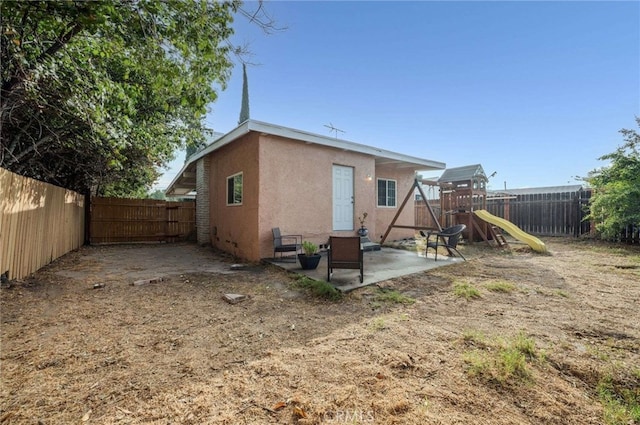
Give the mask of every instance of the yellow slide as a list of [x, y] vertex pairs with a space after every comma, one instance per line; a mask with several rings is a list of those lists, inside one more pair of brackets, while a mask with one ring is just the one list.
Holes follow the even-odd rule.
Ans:
[[523, 231], [514, 224], [509, 221], [494, 215], [485, 210], [477, 210], [473, 212], [481, 219], [491, 224], [498, 226], [507, 232], [513, 237], [527, 244], [534, 250], [538, 252], [547, 252], [547, 249], [544, 243], [538, 238]]

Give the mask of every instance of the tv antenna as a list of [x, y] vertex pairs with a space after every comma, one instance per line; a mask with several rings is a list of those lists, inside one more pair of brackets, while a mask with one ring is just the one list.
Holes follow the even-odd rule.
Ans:
[[333, 126], [333, 125], [330, 121], [329, 125], [323, 125], [331, 130], [329, 131], [336, 133], [334, 134], [336, 139], [338, 138], [338, 132], [342, 133], [346, 133], [345, 131], [337, 128]]

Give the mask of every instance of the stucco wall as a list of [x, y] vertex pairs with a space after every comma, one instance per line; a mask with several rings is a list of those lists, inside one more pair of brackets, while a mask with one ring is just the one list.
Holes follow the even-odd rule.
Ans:
[[[325, 244], [330, 235], [354, 235], [358, 225], [356, 219], [364, 210], [369, 213], [368, 226], [375, 228], [375, 210], [375, 179], [367, 180], [367, 175], [375, 176], [374, 159], [370, 156], [268, 135], [260, 137], [260, 160], [262, 165], [259, 178], [260, 186], [260, 207], [259, 218], [260, 252], [263, 257], [273, 256], [272, 227], [280, 227], [282, 234], [301, 234], [304, 238], [318, 244]], [[333, 196], [332, 175], [333, 165], [354, 167], [354, 231], [333, 232], [332, 202]]]
[[[325, 244], [330, 235], [355, 235], [358, 227], [357, 217], [366, 211], [368, 215], [366, 223], [371, 241], [379, 241], [393, 218], [413, 181], [415, 171], [392, 166], [376, 167], [374, 158], [366, 155], [264, 134], [250, 133], [210, 154], [209, 193], [211, 206], [209, 216], [212, 245], [246, 260], [254, 261], [273, 256], [272, 227], [280, 227], [282, 234], [299, 234], [317, 244]], [[354, 202], [353, 231], [333, 231], [333, 165], [352, 167], [354, 172]], [[376, 177], [397, 180], [397, 206], [393, 208], [377, 208]], [[226, 191], [227, 177], [243, 172], [243, 205], [226, 206]], [[413, 202], [409, 202], [397, 224], [414, 225]], [[413, 236], [413, 230], [397, 229], [390, 234], [390, 239]]]
[[[386, 231], [389, 225], [397, 213], [409, 190], [414, 182], [415, 174], [414, 170], [403, 169], [392, 166], [378, 166], [376, 172], [375, 180], [376, 192], [377, 192], [377, 178], [396, 180], [397, 184], [396, 197], [396, 208], [384, 207], [377, 207], [375, 219], [376, 220], [375, 233], [369, 232], [369, 238], [375, 242], [379, 242]], [[415, 226], [415, 213], [413, 195], [412, 195], [397, 220], [395, 224], [400, 225]], [[387, 241], [405, 238], [414, 236], [416, 230], [410, 229], [400, 229], [394, 228], [387, 237]], [[377, 193], [374, 203], [377, 204]]]
[[[258, 224], [257, 215], [259, 202], [258, 193], [258, 134], [251, 133], [208, 155], [210, 159], [209, 183], [211, 208], [210, 214], [211, 240], [213, 246], [230, 253], [242, 259], [256, 260], [260, 258], [257, 242], [257, 234]], [[243, 199], [241, 205], [227, 205], [227, 178], [239, 172], [243, 172]]]

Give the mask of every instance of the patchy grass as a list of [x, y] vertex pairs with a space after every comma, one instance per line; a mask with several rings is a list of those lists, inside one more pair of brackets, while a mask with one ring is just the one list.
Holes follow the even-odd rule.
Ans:
[[586, 251], [610, 255], [629, 255], [633, 249], [621, 244], [613, 243], [592, 238], [583, 238], [571, 240], [571, 243]]
[[370, 323], [369, 328], [373, 331], [381, 331], [387, 328], [386, 322], [384, 318], [382, 317], [377, 317], [373, 319], [374, 320]]
[[[337, 303], [311, 294], [318, 282], [298, 280], [275, 266], [228, 273], [233, 257], [212, 260], [209, 248], [178, 244], [167, 256], [166, 246], [85, 247], [67, 255], [12, 288], [0, 289], [0, 309], [2, 313], [0, 423], [151, 423], [164, 419], [176, 423], [362, 423], [419, 425], [432, 423], [482, 425], [541, 424], [602, 425], [637, 422], [637, 390], [640, 386], [638, 308], [640, 281], [631, 258], [640, 254], [640, 247], [629, 251], [629, 257], [595, 253], [572, 241], [550, 239], [548, 245], [555, 256], [497, 250], [478, 244], [469, 244], [470, 260], [391, 280], [385, 285], [417, 300], [410, 305], [375, 300], [378, 289], [372, 285], [346, 294]], [[452, 294], [456, 281], [473, 284], [483, 298], [467, 303]], [[518, 286], [510, 295], [490, 292], [484, 284], [502, 279]], [[131, 286], [132, 276], [153, 277], [163, 270], [167, 279], [155, 285]], [[250, 298], [239, 305], [228, 305], [219, 295], [227, 293], [247, 294]], [[542, 349], [549, 347], [549, 362], [542, 362]], [[374, 301], [384, 309], [384, 315], [371, 308]], [[569, 299], [553, 292], [558, 289], [569, 291]], [[93, 290], [93, 284], [105, 282], [106, 286]], [[187, 271], [202, 263], [199, 273]]]
[[327, 282], [315, 280], [305, 276], [299, 276], [296, 281], [296, 286], [304, 289], [314, 296], [332, 301], [337, 301], [343, 298], [343, 294], [332, 285]]
[[529, 337], [523, 332], [521, 330], [514, 338], [511, 342], [511, 345], [517, 350], [522, 353], [530, 359], [544, 359], [544, 353], [540, 352], [536, 348], [535, 340]]
[[474, 286], [467, 282], [458, 281], [454, 283], [453, 294], [458, 297], [463, 298], [468, 300], [477, 298], [481, 298], [480, 291]]
[[416, 300], [397, 291], [398, 290], [380, 288], [378, 292], [375, 295], [374, 300], [378, 302], [383, 302], [401, 304], [413, 304]]
[[470, 343], [474, 344], [479, 343], [484, 345], [486, 337], [482, 332], [476, 330], [470, 329], [471, 330], [466, 330], [463, 334], [463, 339], [465, 343]]
[[501, 349], [498, 353], [498, 363], [497, 375], [500, 382], [505, 382], [513, 377], [526, 379], [530, 377], [529, 369], [527, 366], [527, 358], [525, 354], [513, 346], [509, 346]]
[[516, 383], [528, 381], [530, 375], [525, 356], [520, 352], [512, 347], [506, 347], [493, 354], [487, 351], [477, 349], [464, 353], [463, 359], [467, 364], [467, 374], [471, 377], [476, 377], [488, 382], [495, 382], [502, 385], [509, 383]]
[[608, 425], [623, 425], [635, 423], [640, 423], [640, 386], [636, 385], [629, 385], [630, 388], [615, 382], [611, 375], [607, 375], [600, 380], [597, 386], [597, 393], [601, 403], [603, 404], [604, 412], [603, 421]]
[[534, 340], [528, 337], [521, 332], [510, 340], [506, 341], [499, 339], [489, 340], [481, 334], [468, 331], [462, 336], [466, 344], [471, 343], [478, 348], [467, 351], [463, 354], [463, 359], [467, 366], [467, 373], [470, 377], [479, 378], [484, 381], [497, 383], [502, 385], [523, 383], [530, 381], [531, 373], [527, 362], [543, 357], [536, 349]]
[[569, 297], [569, 293], [566, 291], [558, 289], [554, 291], [554, 294], [564, 298], [568, 298]]
[[497, 281], [492, 281], [485, 283], [484, 287], [485, 286], [487, 290], [494, 292], [508, 293], [513, 292], [516, 288], [515, 284], [505, 280], [495, 280]]
[[605, 362], [610, 362], [611, 358], [610, 348], [605, 345], [601, 345], [588, 345], [585, 349], [587, 353], [595, 359]]

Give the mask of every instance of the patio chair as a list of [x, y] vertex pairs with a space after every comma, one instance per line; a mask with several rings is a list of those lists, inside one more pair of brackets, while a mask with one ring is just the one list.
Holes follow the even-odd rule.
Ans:
[[[465, 257], [457, 250], [457, 245], [461, 237], [462, 232], [466, 229], [466, 225], [461, 224], [446, 228], [438, 232], [427, 232], [427, 234], [420, 230], [421, 235], [426, 238], [425, 256], [427, 253], [429, 248], [435, 249], [435, 261], [437, 261], [438, 251], [438, 247], [445, 247], [452, 256], [454, 251], [456, 253], [465, 261], [466, 261]], [[430, 241], [431, 236], [435, 236], [435, 241]]]
[[335, 237], [331, 236], [329, 240], [328, 259], [327, 263], [328, 267], [327, 279], [330, 283], [334, 269], [359, 269], [360, 273], [359, 278], [361, 284], [363, 281], [363, 250], [360, 237]]
[[293, 261], [296, 262], [296, 255], [300, 252], [302, 248], [302, 235], [282, 235], [279, 227], [275, 227], [277, 228], [272, 228], [273, 238], [273, 246], [274, 250], [273, 259], [276, 260], [276, 253], [280, 253], [280, 260], [283, 261], [283, 253], [294, 252]]

